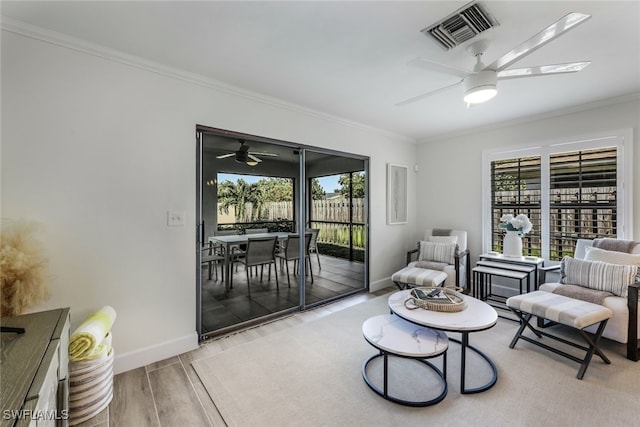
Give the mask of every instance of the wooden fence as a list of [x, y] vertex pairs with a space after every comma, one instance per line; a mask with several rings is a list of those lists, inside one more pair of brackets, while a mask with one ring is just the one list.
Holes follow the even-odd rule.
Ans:
[[[320, 228], [318, 241], [344, 246], [349, 246], [349, 238], [350, 208], [352, 212], [352, 238], [354, 247], [362, 249], [365, 245], [365, 199], [353, 199], [351, 207], [347, 199], [337, 198], [335, 199], [313, 200], [311, 208], [313, 228]], [[228, 214], [218, 212], [218, 224], [265, 222], [274, 222], [293, 219], [293, 202], [288, 200], [283, 202], [270, 202], [262, 206], [259, 212], [252, 203], [246, 203], [243, 218], [236, 219], [234, 206], [230, 206]]]
[[[549, 256], [551, 260], [558, 260], [567, 255], [572, 256], [578, 238], [616, 237], [617, 217], [616, 187], [585, 187], [579, 188], [556, 188], [550, 190], [549, 213], [550, 252]], [[493, 236], [492, 249], [501, 252], [502, 246], [503, 232], [498, 227], [502, 215], [506, 213], [514, 214], [521, 213], [527, 214], [534, 225], [532, 233], [523, 238], [524, 254], [540, 256], [542, 243], [540, 239], [541, 217], [541, 190], [517, 190], [515, 191], [496, 191], [493, 207]]]
[[[236, 210], [234, 206], [230, 206], [228, 214], [222, 214], [218, 213], [219, 222], [241, 222], [272, 221], [280, 219], [293, 219], [293, 201], [284, 201], [282, 202], [270, 202], [262, 206], [259, 210], [254, 207], [253, 203], [246, 203], [243, 217], [236, 220], [235, 215]], [[325, 199], [321, 200], [313, 200], [311, 208], [312, 216], [312, 221], [323, 221], [345, 223], [349, 223], [349, 217], [350, 206], [348, 200], [344, 199]], [[353, 217], [353, 223], [360, 224], [364, 224], [365, 216], [365, 199], [353, 199], [352, 205]]]

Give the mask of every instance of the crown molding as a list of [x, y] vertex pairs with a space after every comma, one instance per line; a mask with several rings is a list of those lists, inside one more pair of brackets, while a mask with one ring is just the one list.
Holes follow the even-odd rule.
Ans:
[[427, 144], [464, 136], [475, 134], [479, 132], [483, 132], [490, 131], [517, 125], [571, 114], [612, 105], [640, 100], [640, 91], [611, 98], [607, 98], [579, 105], [551, 111], [492, 124], [463, 130], [458, 132], [452, 132], [441, 134], [426, 138], [420, 139], [416, 142], [419, 144]]
[[171, 78], [217, 91], [236, 96], [255, 102], [301, 114], [326, 121], [362, 130], [403, 142], [415, 144], [417, 140], [408, 136], [378, 128], [289, 102], [281, 99], [265, 95], [222, 82], [202, 75], [171, 67], [133, 55], [50, 30], [28, 24], [5, 16], [1, 16], [0, 25], [1, 30], [73, 50]]

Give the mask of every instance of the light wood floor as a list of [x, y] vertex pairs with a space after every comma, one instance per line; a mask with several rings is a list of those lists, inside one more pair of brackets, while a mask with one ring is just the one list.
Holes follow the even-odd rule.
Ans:
[[114, 376], [114, 397], [109, 407], [93, 418], [78, 426], [82, 427], [110, 427], [181, 426], [188, 427], [211, 426], [226, 426], [192, 366], [191, 362], [217, 354], [237, 345], [245, 343], [272, 333], [310, 321], [395, 290], [394, 286], [372, 293], [363, 293], [307, 311], [298, 313], [236, 333], [207, 341], [196, 350]]

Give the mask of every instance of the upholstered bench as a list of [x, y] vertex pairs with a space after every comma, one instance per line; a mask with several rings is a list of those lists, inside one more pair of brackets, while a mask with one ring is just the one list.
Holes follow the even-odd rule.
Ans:
[[[374, 392], [387, 400], [407, 406], [428, 406], [442, 401], [446, 395], [448, 390], [446, 379], [446, 355], [449, 341], [447, 336], [444, 332], [413, 324], [395, 315], [380, 315], [370, 318], [363, 323], [362, 330], [365, 340], [380, 352], [366, 359], [362, 367], [362, 375], [365, 382]], [[441, 384], [440, 394], [427, 400], [408, 400], [393, 396], [389, 391], [389, 355], [400, 358], [416, 359], [434, 371]], [[379, 357], [383, 357], [383, 369], [382, 388], [374, 383], [368, 374], [368, 366], [371, 362]], [[443, 355], [442, 370], [426, 360]], [[423, 384], [426, 377], [422, 377], [418, 370], [413, 376], [418, 384]], [[395, 390], [406, 390], [409, 384], [400, 384], [397, 379]]]
[[[522, 339], [577, 362], [582, 364], [576, 378], [582, 379], [595, 352], [607, 364], [611, 363], [598, 346], [600, 338], [608, 320], [613, 314], [610, 309], [600, 305], [552, 293], [541, 291], [535, 291], [527, 294], [514, 296], [507, 299], [506, 304], [519, 318], [521, 323], [509, 347], [514, 348], [518, 340]], [[536, 316], [571, 327], [577, 330], [589, 346], [584, 346], [535, 328], [529, 322], [532, 316]], [[531, 338], [523, 335], [524, 329], [528, 328], [540, 339], [544, 336], [585, 351], [585, 355], [582, 360], [575, 356]], [[585, 328], [599, 323], [595, 336], [591, 338], [584, 330]]]
[[434, 270], [417, 267], [410, 265], [392, 274], [392, 280], [400, 290], [416, 286], [425, 287], [435, 287], [443, 285], [447, 278], [447, 274], [443, 271]]

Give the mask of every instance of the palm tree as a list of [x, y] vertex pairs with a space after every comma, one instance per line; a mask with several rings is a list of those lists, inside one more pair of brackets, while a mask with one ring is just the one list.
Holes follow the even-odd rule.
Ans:
[[228, 180], [219, 184], [218, 189], [218, 199], [220, 212], [229, 213], [229, 206], [235, 206], [236, 219], [240, 220], [245, 217], [247, 203], [255, 203], [257, 199], [257, 188], [256, 184], [250, 184], [239, 178], [236, 184]]

